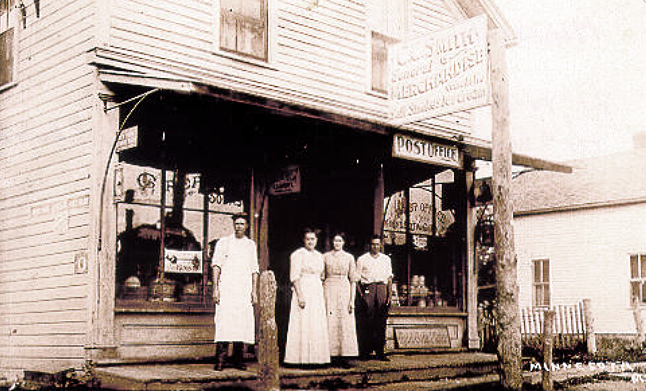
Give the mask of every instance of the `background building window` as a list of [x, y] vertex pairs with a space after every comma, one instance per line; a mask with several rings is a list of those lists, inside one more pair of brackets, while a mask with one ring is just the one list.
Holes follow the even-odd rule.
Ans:
[[631, 302], [636, 299], [642, 303], [646, 301], [646, 255], [642, 254], [640, 255], [634, 254], [630, 256], [631, 289]]
[[267, 0], [220, 0], [220, 22], [219, 41], [220, 49], [242, 55], [266, 61], [268, 52], [268, 13]]
[[549, 266], [549, 259], [539, 259], [533, 261], [533, 285], [534, 289], [533, 302], [534, 306], [539, 307], [550, 307], [550, 294], [549, 277], [550, 273]]
[[368, 25], [370, 33], [371, 49], [371, 91], [386, 94], [388, 89], [387, 79], [388, 69], [388, 47], [393, 44], [405, 38], [408, 33], [409, 27], [409, 0], [368, 0]]
[[15, 19], [14, 16], [15, 9], [14, 4], [14, 0], [0, 0], [0, 87], [1, 87], [14, 81], [14, 39], [15, 31], [13, 23]]

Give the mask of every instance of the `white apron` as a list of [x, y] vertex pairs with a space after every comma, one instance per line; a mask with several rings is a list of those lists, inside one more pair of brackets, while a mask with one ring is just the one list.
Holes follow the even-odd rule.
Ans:
[[255, 321], [253, 305], [251, 301], [252, 285], [252, 273], [258, 273], [258, 265], [256, 247], [254, 242], [247, 238], [237, 239], [233, 235], [222, 239], [217, 243], [214, 253], [212, 263], [220, 267], [220, 303], [215, 305], [215, 342], [226, 342], [237, 341], [251, 344], [255, 343]]

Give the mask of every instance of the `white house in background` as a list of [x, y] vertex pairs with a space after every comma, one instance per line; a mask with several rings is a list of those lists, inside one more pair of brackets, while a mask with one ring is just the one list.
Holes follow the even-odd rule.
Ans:
[[627, 334], [636, 332], [631, 303], [632, 297], [637, 297], [643, 309], [646, 305], [646, 181], [643, 176], [646, 171], [646, 133], [635, 136], [635, 149], [606, 156], [590, 158], [569, 162], [574, 168], [572, 175], [545, 171], [526, 172], [513, 179], [514, 223], [521, 307], [549, 306], [571, 304], [590, 297], [595, 320], [595, 330], [601, 334]]

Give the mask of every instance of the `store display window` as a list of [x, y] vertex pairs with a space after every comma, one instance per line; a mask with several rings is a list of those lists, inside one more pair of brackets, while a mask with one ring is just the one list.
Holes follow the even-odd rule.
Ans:
[[432, 309], [458, 309], [462, 307], [463, 287], [463, 259], [464, 249], [457, 207], [460, 195], [456, 188], [455, 174], [451, 169], [437, 174], [429, 180], [393, 194], [385, 198], [383, 231], [385, 252], [391, 256], [394, 276], [393, 307], [411, 307]]
[[[232, 233], [231, 215], [243, 211], [242, 201], [229, 202], [225, 195], [227, 189], [216, 189], [204, 196], [200, 174], [158, 169], [151, 167], [120, 163], [116, 168], [115, 198], [117, 214], [116, 304], [129, 305], [156, 302], [172, 305], [176, 303], [205, 303], [212, 300], [210, 257], [215, 242], [220, 238]], [[183, 187], [183, 194], [175, 194], [175, 189]]]

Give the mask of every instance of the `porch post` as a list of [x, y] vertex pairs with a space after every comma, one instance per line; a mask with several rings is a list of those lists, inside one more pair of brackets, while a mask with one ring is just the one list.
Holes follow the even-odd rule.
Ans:
[[384, 194], [385, 190], [384, 186], [384, 174], [383, 163], [380, 162], [377, 168], [376, 179], [374, 190], [373, 215], [373, 235], [383, 235], [383, 224], [384, 202]]
[[510, 197], [512, 160], [509, 119], [508, 77], [502, 33], [499, 29], [490, 31], [489, 42], [489, 50], [491, 66], [492, 103], [492, 152], [493, 174], [493, 191], [496, 267], [498, 355], [501, 367], [501, 382], [504, 389], [511, 390], [521, 390], [522, 384], [521, 343], [517, 277], [517, 261], [515, 251], [512, 221], [513, 217], [513, 210]]
[[481, 346], [478, 330], [477, 293], [478, 293], [477, 282], [477, 262], [475, 248], [475, 229], [477, 221], [474, 196], [473, 191], [475, 179], [475, 174], [472, 162], [470, 160], [465, 166], [465, 184], [463, 191], [466, 195], [466, 264], [466, 298], [468, 342], [468, 349], [479, 349]]

